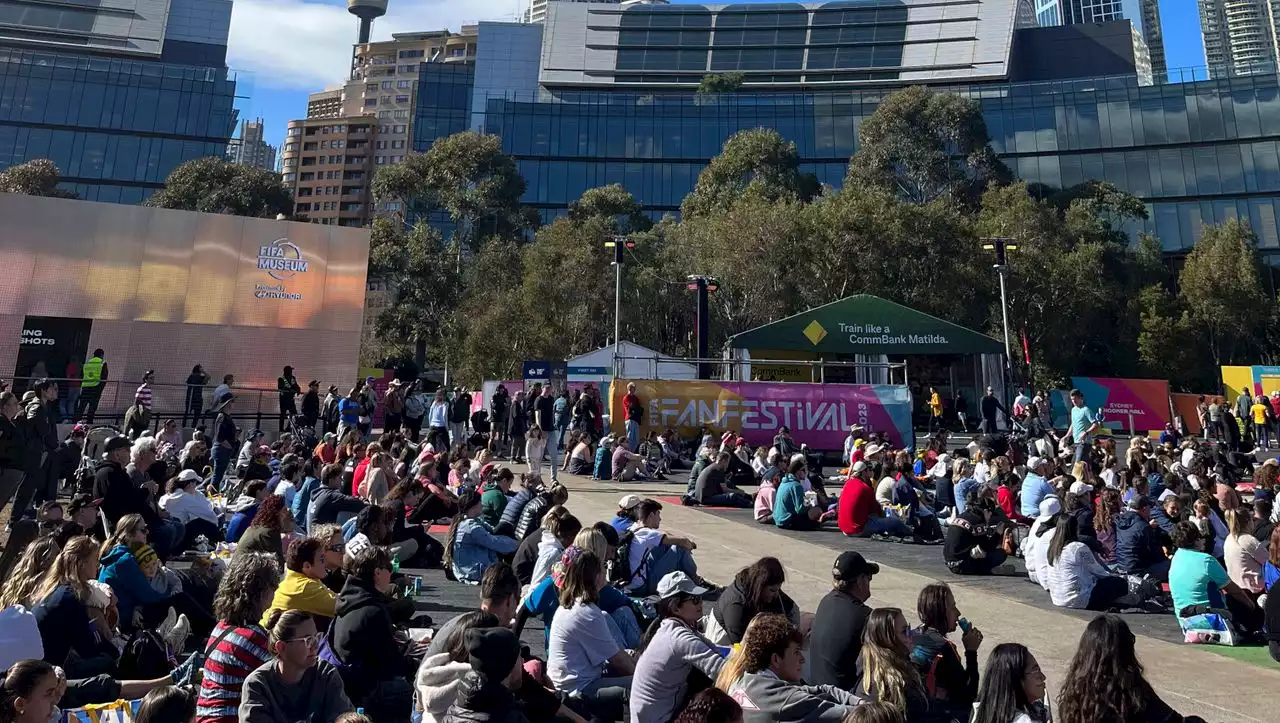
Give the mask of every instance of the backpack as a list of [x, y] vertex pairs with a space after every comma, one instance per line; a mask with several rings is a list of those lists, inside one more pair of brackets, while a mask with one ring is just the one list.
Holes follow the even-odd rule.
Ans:
[[597, 450], [594, 462], [593, 475], [594, 479], [606, 480], [612, 478], [611, 459], [609, 452], [605, 446], [601, 445]]
[[409, 418], [416, 419], [423, 417], [425, 413], [425, 407], [420, 394], [411, 394], [405, 397], [404, 406], [404, 415]]
[[121, 654], [118, 665], [118, 675], [127, 680], [150, 680], [168, 675], [179, 664], [169, 649], [168, 645], [158, 633], [152, 630], [140, 628], [129, 637]]
[[647, 564], [652, 555], [653, 548], [647, 549], [641, 559], [638, 567], [633, 570], [630, 565], [630, 549], [635, 540], [634, 530], [628, 530], [619, 537], [619, 542], [609, 568], [611, 581], [624, 588], [639, 576], [641, 581], [645, 580], [644, 572]]

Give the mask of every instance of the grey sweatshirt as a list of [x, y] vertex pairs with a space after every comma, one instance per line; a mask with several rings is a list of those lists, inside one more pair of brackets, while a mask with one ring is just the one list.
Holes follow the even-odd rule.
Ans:
[[730, 687], [729, 694], [742, 706], [744, 713], [744, 723], [841, 723], [854, 707], [861, 703], [859, 698], [834, 686], [822, 685], [813, 686], [792, 684], [778, 678], [771, 672], [767, 670], [755, 674], [747, 673]]
[[296, 685], [286, 685], [275, 669], [275, 659], [270, 659], [245, 679], [239, 711], [239, 723], [276, 723], [299, 720], [333, 722], [340, 714], [355, 710], [344, 692], [343, 682], [337, 669], [325, 660], [318, 660]]
[[705, 637], [678, 619], [668, 617], [660, 626], [658, 631], [640, 656], [633, 676], [629, 707], [631, 723], [666, 723], [673, 718], [686, 693], [687, 678], [695, 667], [714, 681], [725, 661], [713, 644]]

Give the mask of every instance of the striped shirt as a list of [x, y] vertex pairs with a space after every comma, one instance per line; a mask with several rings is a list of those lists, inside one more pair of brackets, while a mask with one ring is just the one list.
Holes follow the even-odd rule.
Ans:
[[147, 383], [143, 383], [137, 390], [135, 394], [135, 404], [147, 409], [152, 408], [152, 389], [151, 385]]
[[250, 673], [272, 658], [268, 650], [268, 632], [256, 624], [238, 627], [223, 636], [229, 625], [220, 621], [211, 634], [210, 642], [222, 636], [215, 647], [209, 651], [203, 669], [203, 679], [198, 697], [196, 723], [236, 723], [244, 682]]

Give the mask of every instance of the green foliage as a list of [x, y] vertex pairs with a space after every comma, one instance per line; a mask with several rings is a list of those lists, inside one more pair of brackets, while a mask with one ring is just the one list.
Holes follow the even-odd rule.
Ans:
[[989, 136], [977, 102], [954, 94], [940, 93], [916, 86], [889, 95], [859, 127], [859, 147], [851, 162], [846, 187], [875, 187], [894, 194], [911, 203], [923, 203], [945, 197], [973, 203], [988, 185], [1008, 182], [1012, 175], [991, 149]]
[[1221, 226], [1205, 228], [1200, 239], [1187, 257], [1178, 279], [1179, 291], [1192, 324], [1201, 332], [1215, 366], [1228, 363], [1244, 354], [1257, 353], [1257, 343], [1264, 333], [1264, 326], [1274, 304], [1268, 301], [1259, 274], [1255, 235], [1247, 224], [1234, 218]]
[[775, 129], [758, 128], [737, 133], [727, 140], [722, 150], [699, 175], [695, 189], [682, 203], [682, 216], [692, 218], [724, 210], [744, 200], [766, 203], [782, 201], [807, 201], [819, 192], [817, 178], [799, 171], [799, 157], [794, 143], [786, 140]]
[[80, 198], [74, 191], [58, 188], [61, 178], [60, 169], [49, 159], [35, 159], [12, 167], [0, 172], [0, 192], [36, 196], [75, 199]]
[[440, 363], [449, 361], [448, 348], [443, 342], [457, 306], [457, 279], [452, 262], [454, 253], [437, 231], [424, 223], [406, 231], [398, 221], [386, 218], [376, 218], [371, 231], [369, 275], [385, 281], [389, 296], [388, 304], [375, 321], [375, 333], [378, 339], [393, 346], [395, 342], [412, 346], [419, 364], [425, 360]]
[[704, 75], [697, 90], [697, 94], [713, 94], [734, 93], [741, 89], [744, 83], [744, 74], [740, 72], [725, 72], [727, 73], [709, 74]]
[[282, 185], [280, 176], [272, 171], [229, 163], [222, 158], [206, 157], [184, 163], [176, 168], [166, 180], [164, 188], [151, 196], [145, 203], [150, 207], [264, 218], [274, 218], [281, 214], [292, 214], [293, 204], [290, 191]]

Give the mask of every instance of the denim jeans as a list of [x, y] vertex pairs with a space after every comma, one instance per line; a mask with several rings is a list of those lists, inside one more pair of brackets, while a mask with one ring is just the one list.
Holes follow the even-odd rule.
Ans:
[[691, 577], [697, 577], [697, 566], [690, 551], [675, 545], [668, 545], [655, 547], [646, 566], [646, 573], [644, 577], [644, 584], [641, 589], [634, 592], [634, 596], [644, 596], [656, 593], [657, 585], [666, 574], [677, 571], [683, 572]]
[[639, 443], [639, 423], [629, 419], [625, 421], [625, 429], [627, 438], [632, 451], [637, 451]]
[[632, 680], [630, 676], [613, 678], [601, 678], [589, 684], [582, 690], [569, 696], [571, 701], [582, 704], [574, 707], [591, 722], [619, 721], [623, 719], [624, 708], [628, 700]]
[[213, 476], [211, 482], [215, 488], [222, 490], [222, 482], [229, 466], [234, 452], [234, 450], [219, 445], [215, 445], [212, 450], [213, 464]]
[[634, 613], [629, 606], [618, 608], [609, 613], [606, 620], [615, 641], [622, 649], [636, 649], [639, 645], [642, 634]]
[[[553, 482], [557, 481], [560, 464], [560, 446], [557, 434], [555, 432], [543, 435], [546, 442], [546, 453], [550, 461], [550, 480]], [[530, 460], [531, 466], [534, 462]]]
[[872, 517], [867, 521], [858, 537], [869, 537], [876, 534], [881, 534], [896, 537], [910, 537], [912, 533], [910, 528], [899, 518], [887, 517]]

